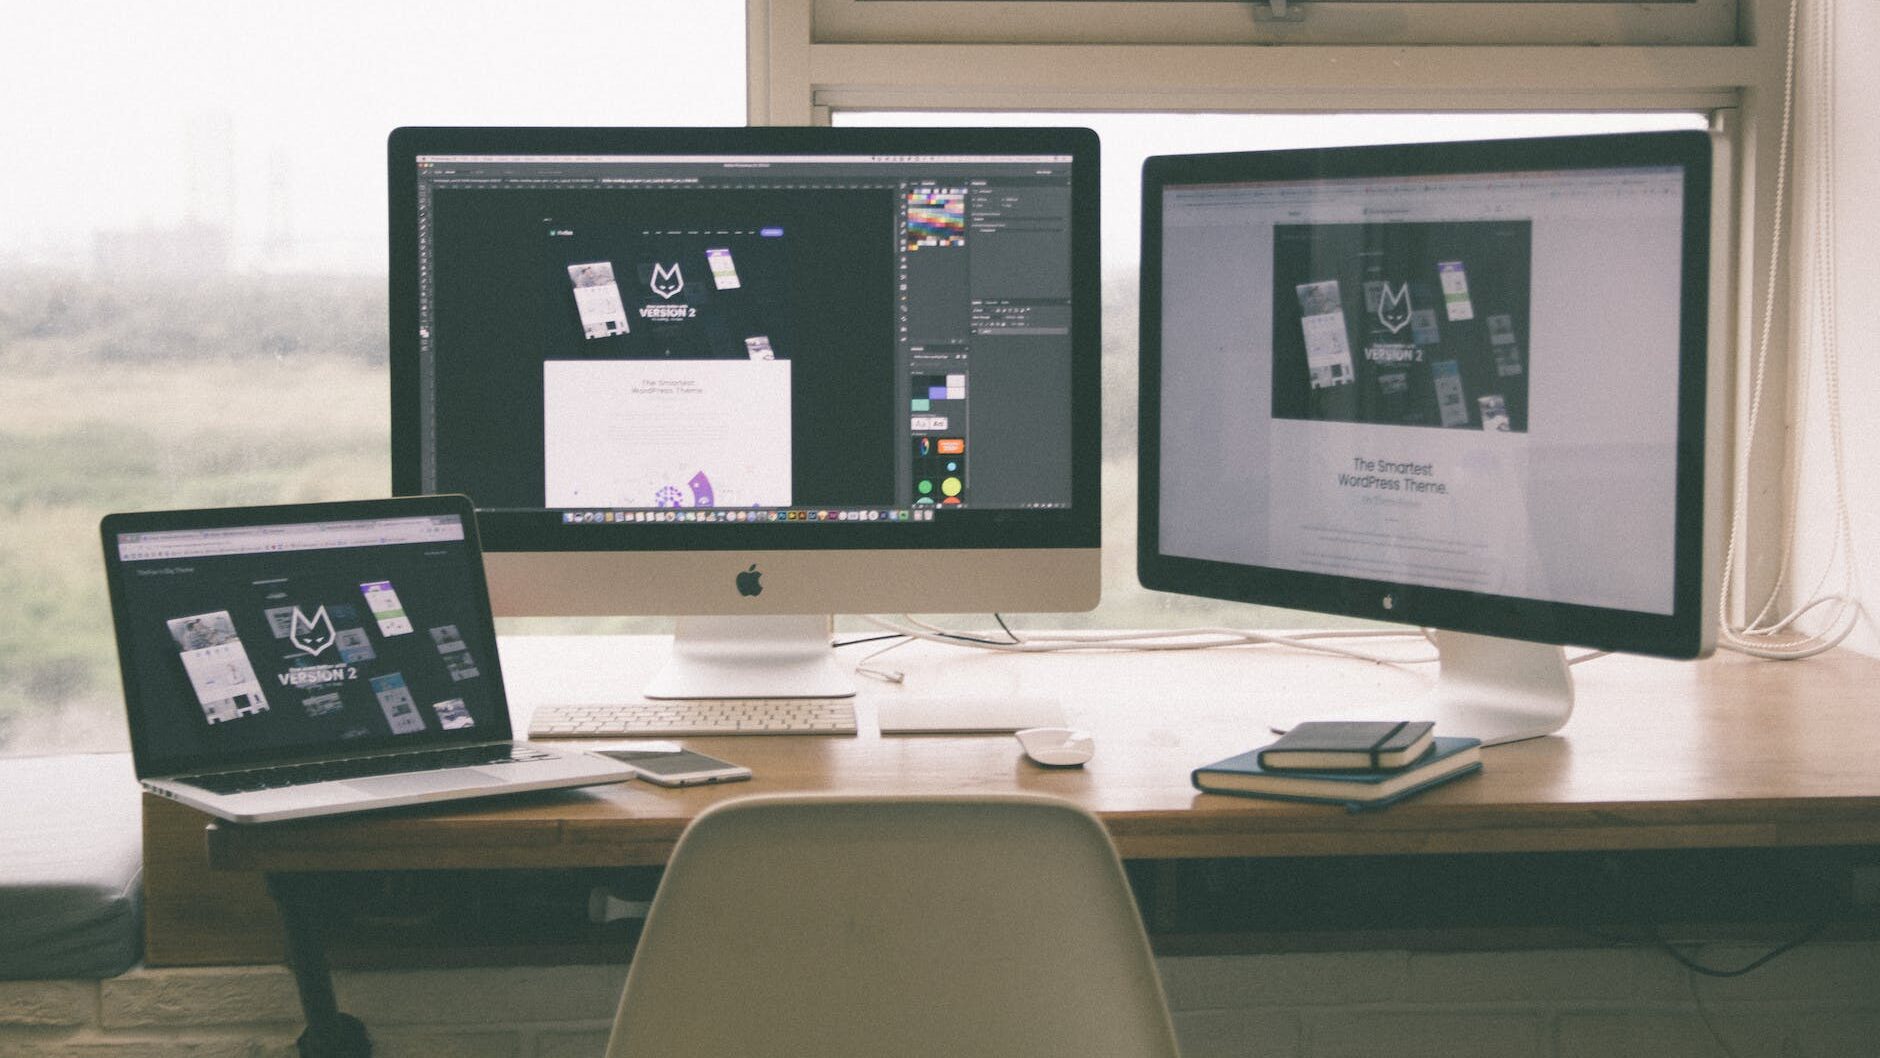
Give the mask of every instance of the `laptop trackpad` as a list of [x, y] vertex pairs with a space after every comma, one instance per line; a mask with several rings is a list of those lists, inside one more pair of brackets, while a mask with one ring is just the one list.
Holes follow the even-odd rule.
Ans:
[[348, 780], [344, 785], [374, 796], [393, 796], [425, 793], [483, 785], [500, 786], [505, 780], [487, 772], [466, 768], [399, 774]]

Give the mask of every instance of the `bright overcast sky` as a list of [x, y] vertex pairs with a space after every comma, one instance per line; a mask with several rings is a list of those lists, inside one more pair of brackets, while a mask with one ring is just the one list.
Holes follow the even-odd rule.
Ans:
[[9, 6], [0, 38], [0, 135], [6, 154], [0, 209], [0, 261], [87, 254], [92, 230], [175, 225], [194, 211], [210, 221], [234, 213], [238, 263], [247, 264], [274, 214], [284, 214], [310, 265], [382, 270], [385, 217], [384, 136], [402, 124], [741, 124], [744, 119], [744, 5], [742, 0], [558, 0], [553, 4], [449, 0], [334, 0], [292, 5], [271, 0], [68, 1]]
[[[560, 0], [553, 4], [451, 0], [337, 0], [291, 5], [273, 0], [67, 0], [9, 10], [0, 42], [0, 135], [7, 151], [0, 207], [0, 262], [88, 264], [92, 231], [174, 226], [192, 217], [232, 227], [237, 266], [377, 272], [384, 268], [386, 133], [403, 124], [734, 125], [744, 122], [744, 5], [742, 0]], [[1143, 154], [1506, 134], [1507, 125], [1383, 116], [1301, 117], [1056, 115], [1043, 120], [1093, 125], [1104, 137], [1105, 257], [1119, 263], [1135, 257], [1137, 173]], [[1039, 116], [865, 115], [852, 120], [910, 124], [1038, 121]], [[262, 260], [262, 238], [285, 227], [296, 259]], [[1585, 120], [1568, 114], [1526, 128], [1530, 133], [1582, 131]]]

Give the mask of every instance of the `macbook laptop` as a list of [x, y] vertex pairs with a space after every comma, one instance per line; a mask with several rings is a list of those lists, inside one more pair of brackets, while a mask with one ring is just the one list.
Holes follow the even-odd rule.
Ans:
[[287, 506], [112, 514], [101, 525], [136, 774], [147, 790], [231, 821], [262, 822], [489, 795], [623, 781], [633, 774], [624, 764], [594, 754], [513, 741], [472, 506], [464, 496], [435, 496]]

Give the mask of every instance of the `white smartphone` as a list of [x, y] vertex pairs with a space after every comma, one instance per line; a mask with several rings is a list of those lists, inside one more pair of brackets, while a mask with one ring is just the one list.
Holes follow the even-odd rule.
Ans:
[[750, 779], [753, 775], [749, 768], [689, 750], [626, 749], [602, 751], [602, 755], [618, 760], [626, 764], [645, 780], [662, 786], [682, 786], [730, 782]]

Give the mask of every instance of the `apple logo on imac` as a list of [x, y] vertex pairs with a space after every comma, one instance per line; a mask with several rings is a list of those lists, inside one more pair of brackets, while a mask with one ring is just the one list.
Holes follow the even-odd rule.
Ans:
[[756, 564], [752, 564], [748, 569], [736, 575], [736, 586], [740, 595], [748, 597], [760, 595], [763, 589], [761, 582], [761, 573], [757, 568]]

